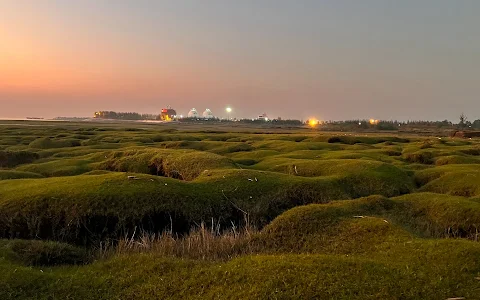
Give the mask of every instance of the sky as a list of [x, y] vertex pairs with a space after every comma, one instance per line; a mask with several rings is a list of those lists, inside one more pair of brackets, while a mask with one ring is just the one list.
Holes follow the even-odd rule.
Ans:
[[241, 0], [174, 0], [170, 1], [124, 0], [109, 1], [105, 0], [0, 0], [0, 117], [23, 117], [92, 116], [96, 110], [130, 111], [144, 113], [157, 113], [169, 104], [180, 114], [186, 114], [194, 106], [199, 112], [209, 107], [218, 117], [224, 117], [227, 105], [233, 108], [232, 117], [255, 117], [265, 112], [270, 117], [305, 119], [313, 117], [323, 120], [361, 119], [404, 120], [456, 120], [463, 111], [471, 121], [480, 118], [480, 0], [324, 0]]

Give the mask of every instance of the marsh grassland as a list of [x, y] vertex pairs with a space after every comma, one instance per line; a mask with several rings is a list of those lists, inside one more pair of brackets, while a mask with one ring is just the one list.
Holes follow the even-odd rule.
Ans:
[[411, 299], [480, 298], [480, 140], [430, 136], [402, 135], [395, 133], [340, 133], [288, 128], [249, 128], [166, 125], [41, 122], [2, 122], [0, 126], [0, 291], [0, 299]]

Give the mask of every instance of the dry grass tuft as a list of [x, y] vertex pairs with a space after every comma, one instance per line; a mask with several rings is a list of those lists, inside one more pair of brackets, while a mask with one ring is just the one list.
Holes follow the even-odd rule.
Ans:
[[154, 253], [161, 256], [206, 260], [229, 260], [238, 256], [252, 254], [254, 251], [252, 242], [252, 238], [258, 231], [250, 226], [239, 228], [232, 224], [231, 228], [221, 232], [218, 226], [213, 225], [209, 228], [205, 223], [201, 223], [198, 227], [192, 228], [188, 234], [181, 236], [168, 231], [159, 234], [143, 232], [137, 237], [135, 233], [130, 237], [125, 237], [118, 241], [117, 245], [109, 244], [101, 244], [98, 250], [99, 257], [106, 258], [113, 254]]

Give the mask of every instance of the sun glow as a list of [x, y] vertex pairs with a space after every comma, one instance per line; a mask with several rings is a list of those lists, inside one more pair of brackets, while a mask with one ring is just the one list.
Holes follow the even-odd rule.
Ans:
[[308, 124], [310, 127], [314, 127], [320, 124], [320, 121], [318, 119], [314, 118], [310, 118], [308, 122]]

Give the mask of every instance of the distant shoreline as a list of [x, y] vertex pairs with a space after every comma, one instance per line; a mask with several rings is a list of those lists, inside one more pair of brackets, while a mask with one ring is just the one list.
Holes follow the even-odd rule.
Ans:
[[132, 120], [110, 119], [106, 119], [94, 118], [84, 117], [86, 118], [76, 117], [69, 118], [67, 117], [45, 118], [39, 118], [26, 117], [22, 118], [0, 118], [0, 121], [28, 121], [51, 122], [93, 122], [104, 123], [119, 122], [132, 123], [130, 122], [139, 123], [172, 123], [158, 120]]

